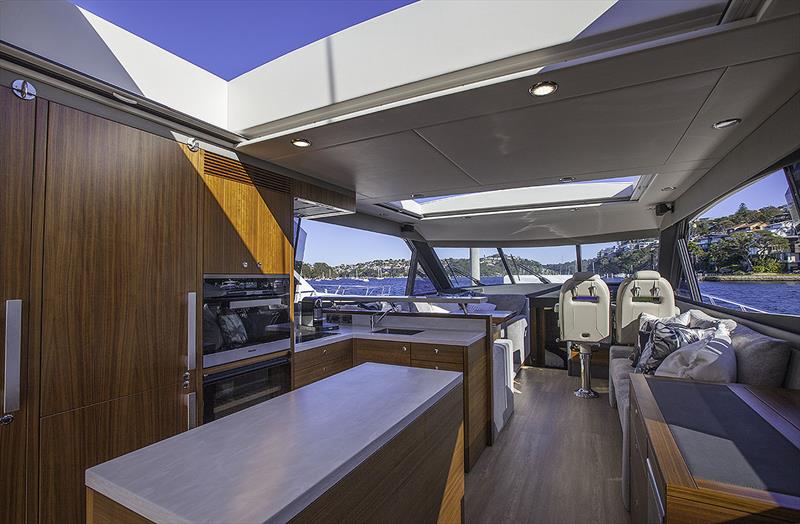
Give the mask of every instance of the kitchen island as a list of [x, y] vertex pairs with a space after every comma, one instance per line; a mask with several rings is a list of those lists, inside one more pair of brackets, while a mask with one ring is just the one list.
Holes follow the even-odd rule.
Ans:
[[460, 522], [464, 486], [463, 451], [463, 398], [461, 373], [367, 363], [229, 416], [86, 470], [87, 522], [308, 522], [346, 521], [377, 522], [390, 520]]

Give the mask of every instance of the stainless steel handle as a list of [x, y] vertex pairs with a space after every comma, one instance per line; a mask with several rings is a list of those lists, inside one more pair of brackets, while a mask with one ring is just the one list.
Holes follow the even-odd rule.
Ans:
[[3, 413], [11, 413], [20, 410], [20, 385], [21, 363], [22, 319], [22, 300], [17, 299], [5, 301], [5, 351], [4, 374]]
[[405, 345], [404, 347], [403, 345], [402, 349], [405, 353], [407, 351], [407, 347]]
[[194, 429], [197, 425], [197, 410], [196, 393], [192, 392], [187, 395], [187, 421], [188, 429]]
[[439, 349], [438, 348], [434, 348], [434, 353], [437, 354], [439, 353]]
[[197, 292], [188, 292], [187, 297], [187, 369], [191, 371], [196, 368], [196, 336]]

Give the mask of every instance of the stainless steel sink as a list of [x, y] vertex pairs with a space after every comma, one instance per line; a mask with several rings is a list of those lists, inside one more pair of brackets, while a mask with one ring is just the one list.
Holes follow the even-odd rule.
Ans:
[[375, 330], [371, 333], [382, 334], [410, 335], [414, 335], [422, 332], [423, 330], [406, 329], [396, 328], [383, 328], [381, 329]]

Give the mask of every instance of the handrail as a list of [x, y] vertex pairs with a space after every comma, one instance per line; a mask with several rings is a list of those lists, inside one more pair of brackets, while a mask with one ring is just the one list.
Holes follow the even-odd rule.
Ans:
[[[727, 299], [713, 295], [701, 293], [701, 297], [708, 300], [710, 304], [718, 306], [725, 307], [725, 305], [724, 304], [728, 304], [735, 306], [742, 312], [767, 313], [769, 312], [762, 310], [749, 306]], [[725, 303], [719, 305], [718, 302]]]

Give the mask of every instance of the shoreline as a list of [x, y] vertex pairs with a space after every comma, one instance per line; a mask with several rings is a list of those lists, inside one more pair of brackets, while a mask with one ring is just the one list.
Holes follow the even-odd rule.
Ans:
[[698, 276], [698, 281], [717, 282], [800, 282], [800, 274], [751, 274], [749, 275], [712, 275]]

